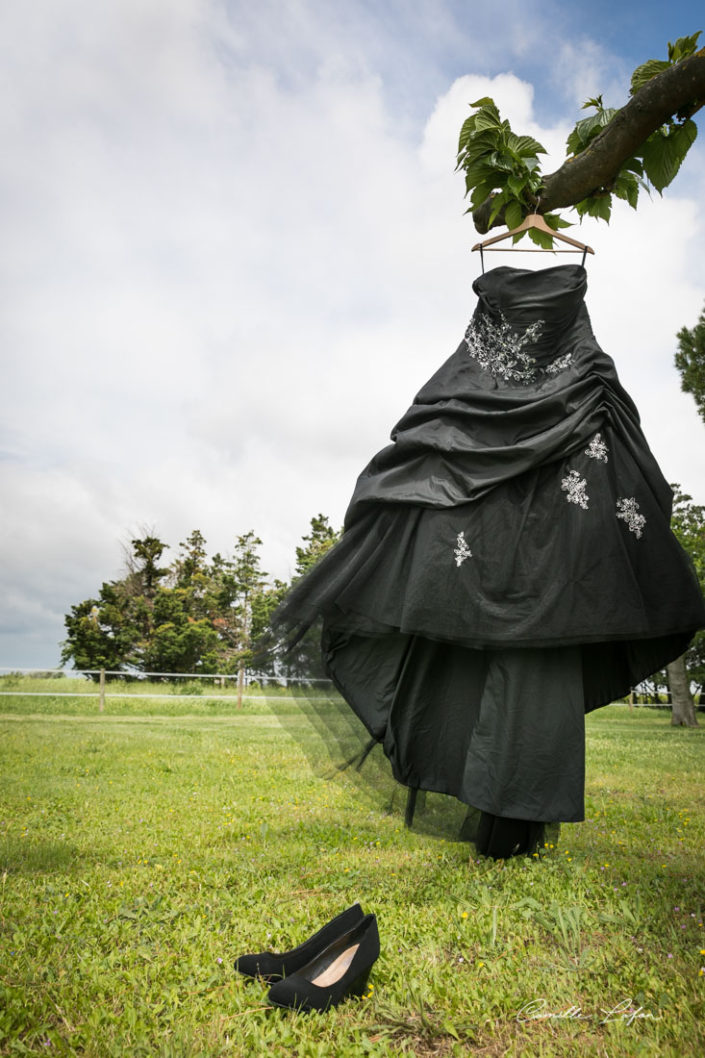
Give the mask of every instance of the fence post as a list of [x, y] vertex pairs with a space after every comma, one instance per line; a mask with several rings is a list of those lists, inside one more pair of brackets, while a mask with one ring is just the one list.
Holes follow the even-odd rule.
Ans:
[[102, 667], [100, 670], [99, 685], [99, 711], [102, 713], [104, 709], [105, 693], [105, 671]]

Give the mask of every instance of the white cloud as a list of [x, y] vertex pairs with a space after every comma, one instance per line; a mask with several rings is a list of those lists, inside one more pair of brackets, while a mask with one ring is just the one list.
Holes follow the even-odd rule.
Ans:
[[596, 41], [586, 37], [564, 41], [559, 44], [552, 72], [555, 85], [564, 94], [568, 94], [578, 107], [591, 98], [602, 95], [605, 106], [622, 107], [627, 99], [631, 70], [612, 52]]
[[[285, 6], [286, 30], [265, 44], [277, 5], [230, 5], [184, 0], [132, 0], [99, 6], [76, 0], [40, 14], [30, 5], [6, 10], [3, 58], [13, 92], [0, 98], [5, 186], [0, 267], [9, 299], [3, 322], [5, 457], [1, 463], [6, 599], [12, 599], [6, 663], [56, 661], [62, 613], [119, 571], [122, 541], [149, 523], [174, 547], [198, 526], [213, 549], [227, 551], [236, 535], [252, 528], [265, 540], [264, 566], [281, 577], [289, 574], [295, 545], [318, 510], [340, 523], [357, 473], [381, 445], [419, 387], [459, 342], [472, 308], [470, 285], [479, 264], [468, 252], [477, 235], [463, 212], [462, 178], [453, 172], [457, 135], [472, 99], [491, 93], [517, 129], [535, 134], [559, 161], [567, 125], [544, 127], [536, 120], [532, 86], [509, 72], [493, 78], [469, 74], [444, 87], [420, 135], [392, 108], [380, 57], [392, 38], [379, 24], [345, 10], [308, 3]], [[610, 228], [583, 228], [601, 252], [590, 266], [590, 307], [598, 337], [614, 357], [656, 437], [655, 447], [689, 491], [697, 493], [703, 467], [696, 421], [670, 367], [672, 334], [699, 313], [703, 271], [697, 272], [697, 185], [687, 199], [668, 196], [633, 217], [621, 210]], [[433, 35], [432, 47], [447, 47], [458, 25], [448, 12], [433, 32], [433, 5], [424, 5], [409, 33]], [[484, 48], [479, 19], [468, 52], [468, 69]], [[519, 14], [513, 23], [517, 42], [526, 39]], [[440, 75], [418, 67], [427, 85]]]

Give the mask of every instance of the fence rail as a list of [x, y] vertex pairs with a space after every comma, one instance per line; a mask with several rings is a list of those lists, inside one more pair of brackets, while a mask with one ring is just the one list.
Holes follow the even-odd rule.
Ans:
[[[84, 670], [46, 667], [34, 668], [0, 666], [0, 674], [35, 675], [49, 677], [99, 676], [98, 690], [92, 691], [30, 691], [0, 690], [0, 697], [82, 697], [99, 699], [99, 711], [103, 712], [105, 699], [127, 699], [131, 698], [185, 700], [194, 699], [194, 694], [154, 693], [123, 693], [106, 690], [106, 676], [120, 677], [138, 683], [152, 678], [176, 680], [180, 679], [221, 681], [222, 688], [227, 680], [238, 681], [239, 673], [181, 673], [110, 670]], [[244, 686], [270, 684], [283, 690], [303, 684], [307, 685], [314, 684], [332, 686], [332, 680], [325, 678], [308, 678], [279, 675], [251, 675], [244, 678]], [[231, 701], [236, 698], [238, 706], [244, 701], [275, 701], [280, 702], [288, 700], [286, 695], [269, 696], [264, 694], [252, 694], [242, 693], [242, 683], [237, 689], [237, 693], [225, 694], [208, 693], [205, 697], [215, 701]], [[627, 702], [613, 704], [627, 704], [630, 708], [642, 706], [653, 708], [671, 709], [671, 702], [641, 702], [634, 700], [639, 694], [637, 689]], [[696, 711], [704, 711], [705, 705], [702, 700], [695, 703]]]
[[[237, 680], [240, 673], [191, 673], [151, 672], [101, 669], [85, 670], [45, 667], [40, 668], [36, 667], [32, 668], [0, 666], [0, 673], [15, 674], [41, 674], [49, 676], [70, 676], [87, 675], [91, 676], [103, 674], [107, 676], [115, 676], [131, 679], [140, 679], [154, 677], [176, 679], [204, 679]], [[246, 676], [246, 681], [251, 682], [273, 681], [285, 686], [290, 683], [331, 683], [328, 678], [305, 678], [274, 674], [272, 675]]]
[[225, 701], [236, 701], [238, 708], [244, 701], [281, 701], [294, 700], [292, 696], [243, 693], [243, 686], [268, 682], [284, 690], [300, 684], [321, 684], [332, 685], [332, 680], [323, 678], [300, 678], [281, 675], [263, 676], [246, 676], [243, 681], [240, 673], [178, 673], [156, 672], [127, 672], [120, 670], [85, 670], [54, 668], [24, 668], [0, 666], [0, 673], [24, 675], [38, 675], [47, 677], [62, 676], [99, 676], [98, 690], [92, 691], [32, 691], [0, 690], [0, 697], [34, 697], [99, 698], [99, 711], [103, 712], [106, 699], [124, 699], [135, 698], [146, 699], [193, 700], [193, 694], [155, 693], [131, 693], [111, 692], [106, 690], [106, 676], [115, 676], [136, 681], [148, 680], [152, 677], [175, 679], [204, 679], [221, 681], [221, 687], [225, 686], [225, 680], [239, 680], [235, 694], [207, 694], [208, 700]]

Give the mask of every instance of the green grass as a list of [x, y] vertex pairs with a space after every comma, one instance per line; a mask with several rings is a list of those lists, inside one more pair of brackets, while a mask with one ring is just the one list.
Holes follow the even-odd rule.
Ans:
[[[284, 728], [268, 706], [252, 702], [241, 711], [199, 695], [175, 715], [168, 701], [108, 702], [102, 716], [91, 699], [0, 698], [0, 974], [0, 1055], [174, 1056], [261, 1055], [350, 1058], [360, 1055], [505, 1055], [686, 1056], [705, 1053], [705, 856], [705, 803], [702, 786], [705, 729], [670, 729], [668, 713], [611, 706], [588, 717], [587, 820], [563, 827], [559, 845], [535, 860], [488, 861], [470, 857], [471, 847], [405, 831], [398, 816], [378, 812], [346, 775], [332, 783], [315, 776], [291, 732], [298, 722], [291, 702]], [[267, 1007], [265, 988], [233, 973], [233, 959], [247, 950], [290, 948], [355, 899], [378, 915], [383, 952], [372, 974], [373, 994], [323, 1015], [299, 1015]], [[572, 1006], [585, 1016], [519, 1021], [516, 1014], [531, 1000], [546, 1000], [541, 1013], [567, 1014]], [[606, 1020], [604, 1013], [629, 1000], [643, 1017]]]

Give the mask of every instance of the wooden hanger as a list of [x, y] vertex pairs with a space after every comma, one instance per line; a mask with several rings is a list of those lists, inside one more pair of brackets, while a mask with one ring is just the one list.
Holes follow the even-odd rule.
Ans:
[[535, 213], [529, 213], [517, 227], [478, 243], [472, 247], [472, 251], [480, 250], [483, 271], [484, 273], [484, 250], [489, 248], [498, 243], [532, 228], [548, 234], [554, 239], [570, 244], [575, 249], [545, 249], [541, 247], [522, 247], [498, 248], [494, 253], [503, 250], [507, 252], [522, 252], [583, 253], [583, 266], [587, 252], [594, 255], [595, 251], [590, 246], [552, 229], [546, 222], [541, 214]]

